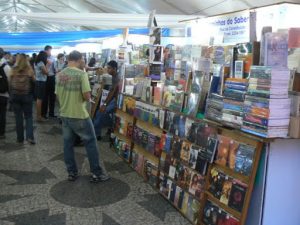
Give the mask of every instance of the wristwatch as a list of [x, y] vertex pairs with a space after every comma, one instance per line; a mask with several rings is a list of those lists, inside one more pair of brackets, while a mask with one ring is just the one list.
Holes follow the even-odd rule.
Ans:
[[102, 104], [105, 106], [107, 106], [107, 103]]

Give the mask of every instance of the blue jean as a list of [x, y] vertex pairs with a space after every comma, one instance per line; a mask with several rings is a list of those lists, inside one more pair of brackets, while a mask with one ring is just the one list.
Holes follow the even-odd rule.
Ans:
[[84, 119], [80, 119], [61, 117], [62, 121], [63, 134], [64, 144], [64, 160], [69, 174], [78, 174], [78, 171], [74, 155], [74, 143], [76, 135], [80, 136], [84, 143], [86, 150], [90, 166], [90, 172], [98, 176], [104, 173], [99, 163], [99, 156], [96, 137], [92, 122], [90, 118]]
[[112, 115], [116, 107], [116, 102], [114, 98], [106, 107], [105, 112], [101, 112], [98, 110], [97, 109], [96, 114], [93, 122], [95, 131], [96, 133], [96, 137], [101, 136], [101, 133], [102, 127], [110, 126], [112, 127], [113, 120]]
[[26, 140], [30, 139], [34, 141], [33, 128], [33, 118], [32, 114], [33, 100], [33, 96], [30, 94], [26, 95], [13, 95], [11, 96], [11, 100], [15, 116], [16, 124], [17, 141], [19, 142], [23, 142], [24, 140], [24, 119], [25, 117], [26, 129]]

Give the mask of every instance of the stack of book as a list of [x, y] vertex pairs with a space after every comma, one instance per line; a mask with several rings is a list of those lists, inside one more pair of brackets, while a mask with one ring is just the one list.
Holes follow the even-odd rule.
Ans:
[[222, 120], [222, 116], [223, 104], [223, 96], [219, 95], [215, 93], [211, 93], [208, 99], [207, 100], [205, 115], [205, 116], [207, 119], [219, 122], [223, 121]]
[[244, 104], [244, 113], [242, 130], [250, 133], [264, 137], [286, 137], [288, 133], [288, 129], [290, 117], [290, 106], [291, 102], [288, 97], [288, 93], [290, 73], [288, 69], [282, 68], [271, 69], [273, 67], [265, 66], [252, 66], [250, 76], [248, 89]]
[[247, 80], [245, 79], [233, 78], [229, 78], [225, 80], [224, 98], [223, 103], [222, 117], [222, 121], [227, 125], [239, 128], [242, 124], [243, 114], [243, 104], [245, 96], [247, 89]]

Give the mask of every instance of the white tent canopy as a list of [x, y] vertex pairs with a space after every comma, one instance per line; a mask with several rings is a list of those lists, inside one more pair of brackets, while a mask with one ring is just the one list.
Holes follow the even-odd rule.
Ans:
[[[198, 17], [205, 17], [263, 6], [286, 2], [279, 0], [211, 0], [208, 1], [200, 0], [112, 0], [46, 0], [0, 0], [0, 11], [2, 18], [0, 16], [0, 32], [23, 32], [46, 31], [94, 30], [112, 28], [116, 27], [120, 28], [128, 26], [135, 27], [139, 25], [145, 26], [145, 21], [151, 11], [156, 10], [157, 15], [162, 15], [159, 20], [160, 26], [174, 26], [177, 22], [183, 18]], [[290, 0], [289, 3], [300, 3], [300, 0]], [[133, 21], [132, 17], [136, 18]]]
[[[69, 25], [97, 27], [104, 29], [124, 28], [128, 27], [133, 28], [138, 28], [147, 27], [148, 20], [149, 16], [148, 14], [133, 14], [99, 13], [40, 13], [11, 13], [1, 12], [0, 15], [5, 16], [11, 16], [15, 19], [22, 19], [36, 21], [44, 23], [65, 24]], [[164, 27], [174, 27], [183, 26], [184, 24], [178, 22], [180, 21], [195, 18], [195, 16], [175, 15], [156, 15], [155, 17], [159, 26]]]

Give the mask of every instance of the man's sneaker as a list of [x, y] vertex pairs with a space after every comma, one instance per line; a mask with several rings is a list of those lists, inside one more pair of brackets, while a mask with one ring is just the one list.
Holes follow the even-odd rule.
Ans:
[[104, 174], [102, 174], [98, 176], [94, 174], [92, 174], [90, 178], [90, 182], [94, 183], [103, 182], [109, 180], [110, 178], [108, 175]]
[[76, 174], [69, 174], [67, 179], [69, 180], [67, 181], [75, 181], [78, 177], [78, 175]]

